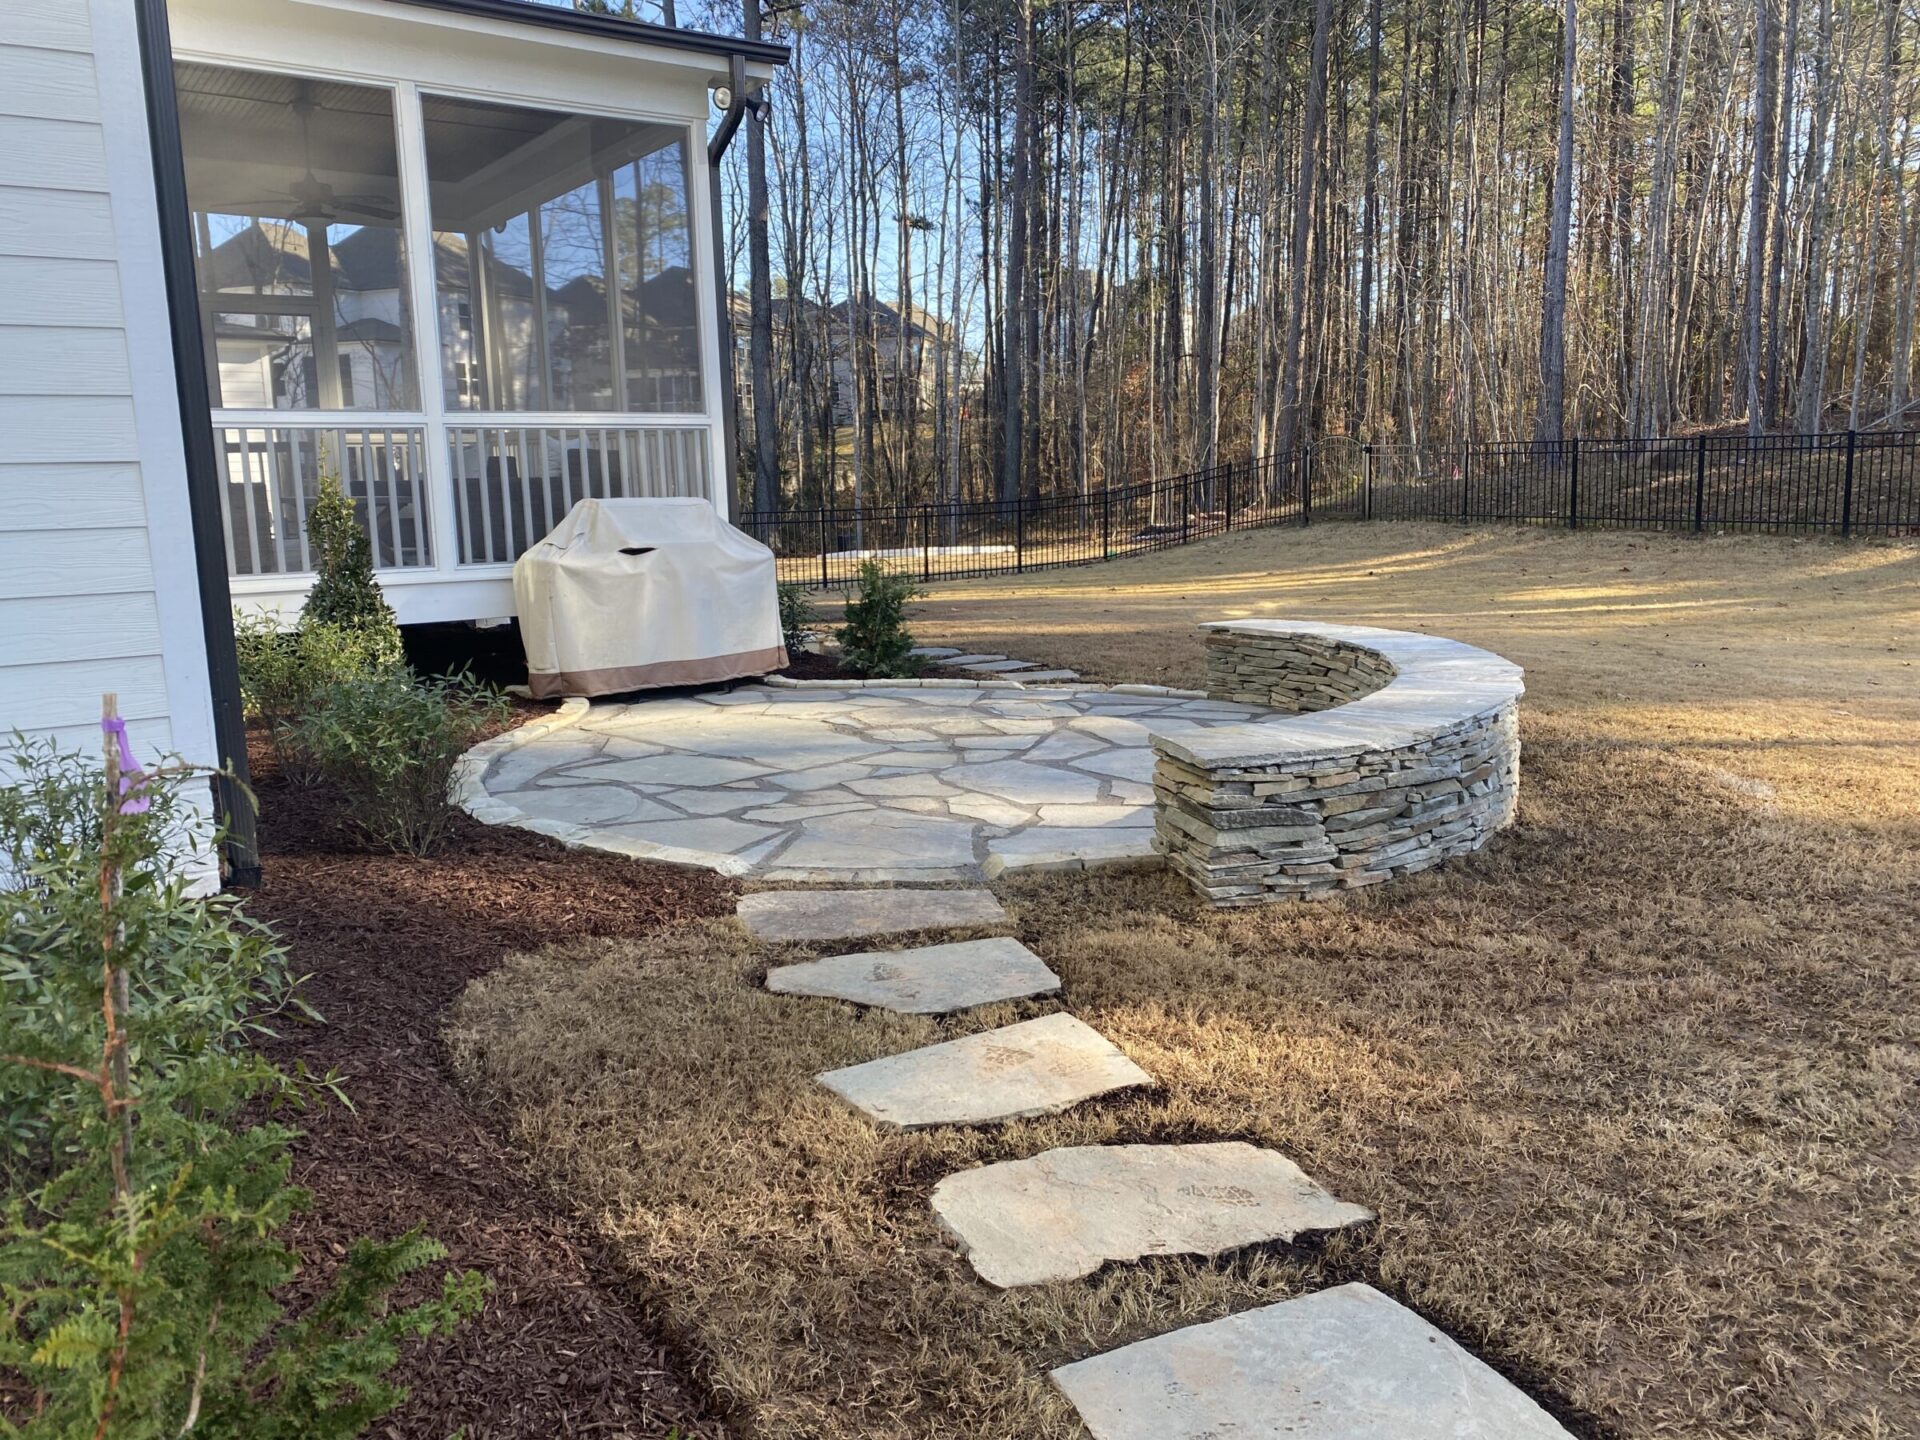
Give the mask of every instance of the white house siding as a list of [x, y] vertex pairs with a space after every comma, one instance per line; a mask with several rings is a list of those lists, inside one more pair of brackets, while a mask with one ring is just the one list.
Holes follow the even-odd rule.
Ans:
[[[95, 754], [101, 693], [116, 691], [138, 753], [212, 764], [216, 750], [190, 522], [135, 21], [127, 0], [5, 0], [0, 6], [0, 734], [19, 730]], [[208, 877], [210, 856], [190, 862], [199, 879]]]

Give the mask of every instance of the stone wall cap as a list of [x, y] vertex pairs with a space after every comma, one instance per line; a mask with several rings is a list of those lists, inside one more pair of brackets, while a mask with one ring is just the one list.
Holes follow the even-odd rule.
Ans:
[[1156, 734], [1151, 739], [1156, 751], [1201, 767], [1252, 766], [1337, 758], [1422, 744], [1468, 726], [1515, 702], [1525, 690], [1522, 668], [1494, 653], [1444, 637], [1374, 627], [1305, 620], [1248, 620], [1205, 621], [1202, 629], [1276, 639], [1297, 636], [1346, 644], [1379, 656], [1394, 668], [1394, 677], [1373, 693], [1328, 709], [1171, 736]]

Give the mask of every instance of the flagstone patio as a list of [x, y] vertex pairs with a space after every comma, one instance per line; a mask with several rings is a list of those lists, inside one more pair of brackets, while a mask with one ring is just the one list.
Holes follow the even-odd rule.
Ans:
[[464, 788], [467, 808], [484, 821], [522, 825], [573, 843], [775, 881], [965, 881], [1023, 868], [1072, 868], [1153, 858], [1152, 732], [1178, 735], [1268, 714], [1251, 705], [1072, 685], [1040, 689], [931, 683], [896, 687], [746, 687], [577, 708], [570, 721], [504, 737], [474, 756], [478, 778]]

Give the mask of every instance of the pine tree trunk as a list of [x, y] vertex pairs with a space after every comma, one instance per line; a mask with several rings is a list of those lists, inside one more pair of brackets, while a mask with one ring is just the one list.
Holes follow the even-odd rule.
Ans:
[[1331, 0], [1316, 0], [1314, 15], [1308, 88], [1301, 126], [1299, 175], [1294, 201], [1288, 319], [1281, 364], [1281, 404], [1277, 451], [1283, 462], [1293, 456], [1301, 440], [1300, 391], [1301, 350], [1310, 262], [1311, 221], [1321, 129], [1323, 125], [1331, 18]]
[[1564, 437], [1565, 413], [1565, 319], [1573, 176], [1573, 109], [1575, 102], [1576, 0], [1566, 0], [1563, 23], [1561, 84], [1559, 108], [1559, 136], [1549, 220], [1549, 238], [1543, 277], [1539, 372], [1540, 391], [1533, 437], [1538, 441], [1558, 441]]

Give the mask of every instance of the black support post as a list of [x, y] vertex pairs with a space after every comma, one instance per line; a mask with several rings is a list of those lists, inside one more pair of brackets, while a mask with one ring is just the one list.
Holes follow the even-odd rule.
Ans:
[[215, 783], [220, 823], [224, 830], [226, 879], [235, 885], [258, 886], [261, 877], [224, 539], [224, 484], [216, 450], [193, 255], [192, 227], [174, 79], [166, 0], [137, 0], [135, 9], [153, 163], [161, 259], [171, 324], [174, 368], [184, 447], [189, 510], [218, 758], [226, 772]]
[[1570, 529], [1577, 529], [1579, 525], [1580, 442], [1577, 436], [1570, 441], [1568, 508], [1568, 524]]
[[1696, 534], [1704, 530], [1707, 438], [1703, 433], [1697, 440], [1695, 463], [1695, 486], [1693, 528]]
[[1846, 435], [1842, 506], [1841, 531], [1843, 538], [1851, 535], [1857, 441], [1857, 432], [1850, 429]]

